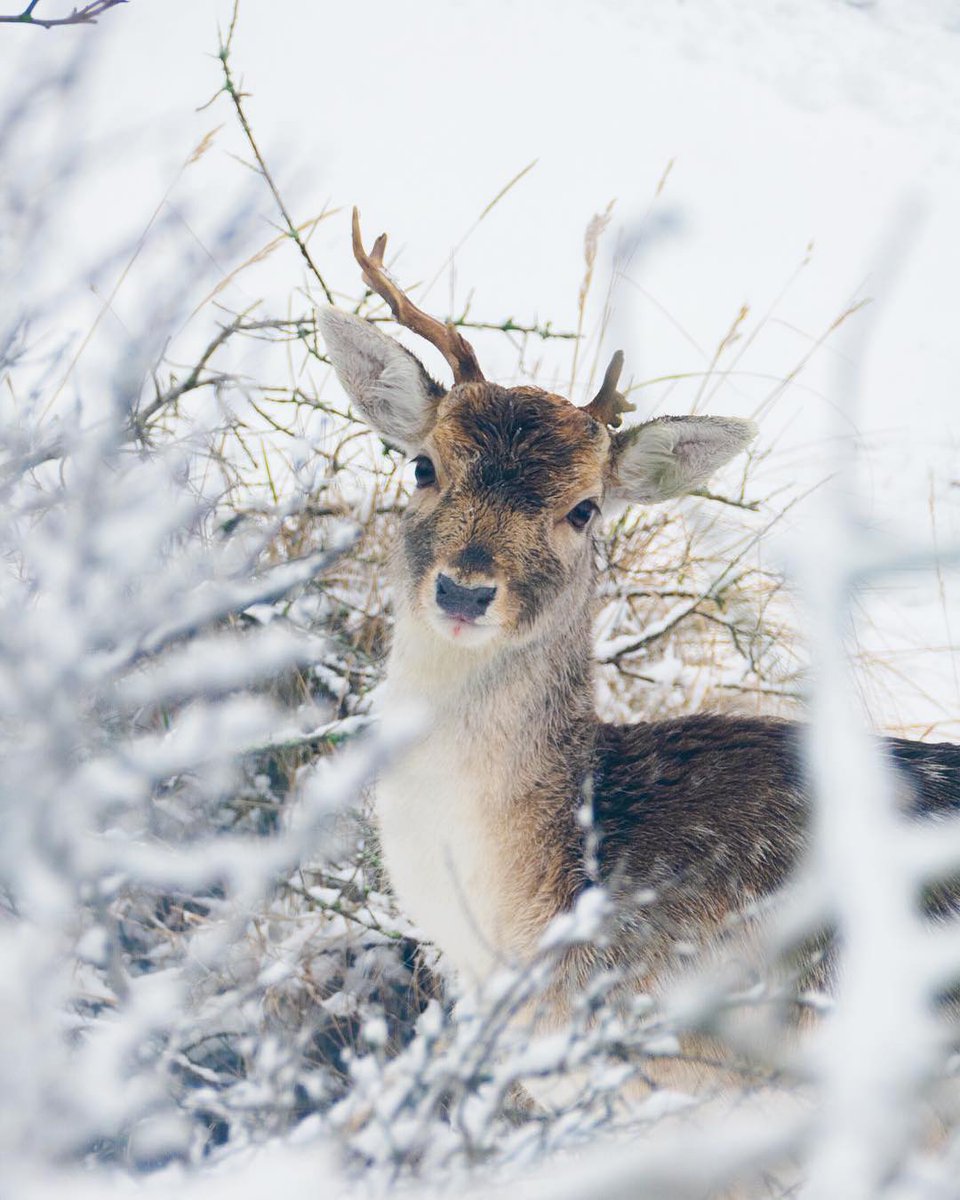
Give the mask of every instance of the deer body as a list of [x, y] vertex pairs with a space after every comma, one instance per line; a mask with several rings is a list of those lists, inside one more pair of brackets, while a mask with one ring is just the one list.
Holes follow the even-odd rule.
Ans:
[[[796, 727], [771, 720], [710, 716], [623, 726], [603, 724], [595, 713], [590, 656], [595, 533], [600, 511], [612, 503], [652, 503], [691, 491], [748, 444], [756, 432], [751, 422], [713, 417], [662, 418], [618, 432], [619, 414], [630, 407], [615, 389], [622, 356], [615, 356], [598, 396], [585, 409], [535, 387], [504, 388], [484, 381], [472, 350], [459, 334], [417, 310], [383, 271], [384, 238], [365, 254], [355, 213], [354, 250], [368, 283], [386, 299], [397, 319], [438, 345], [454, 372], [456, 384], [445, 392], [411, 354], [367, 321], [331, 308], [320, 315], [328, 352], [346, 391], [373, 428], [415, 457], [417, 489], [403, 518], [393, 564], [396, 622], [384, 696], [387, 707], [425, 710], [425, 732], [382, 774], [376, 804], [386, 867], [401, 904], [453, 963], [465, 985], [481, 984], [499, 962], [524, 963], [552, 918], [570, 908], [591, 877], [579, 809], [590, 799], [597, 835], [596, 870], [615, 902], [614, 935], [604, 948], [569, 954], [555, 988], [558, 1012], [595, 966], [616, 966], [647, 987], [668, 972], [676, 945], [710, 946], [740, 913], [784, 884], [803, 846], [806, 808]], [[960, 808], [960, 746], [930, 746], [890, 739], [886, 745], [922, 810]]]
[[[802, 843], [804, 805], [794, 730], [780, 722], [709, 717], [620, 727], [602, 724], [593, 713], [588, 655], [560, 687], [558, 665], [570, 666], [570, 629], [551, 648], [538, 643], [519, 653], [465, 661], [456, 649], [427, 658], [422, 631], [401, 611], [383, 699], [387, 707], [424, 709], [426, 730], [383, 774], [377, 786], [377, 815], [387, 871], [403, 908], [445, 954], [467, 986], [479, 985], [498, 965], [523, 963], [533, 952], [551, 919], [568, 909], [588, 880], [580, 807], [589, 781], [601, 877], [624, 893], [625, 924], [618, 940], [618, 965], [644, 960], [647, 978], [669, 958], [670, 945], [702, 943], [745, 906], [781, 885]], [[639, 886], [656, 892], [656, 903], [643, 913], [644, 929], [630, 931], [637, 910], [627, 893]]]

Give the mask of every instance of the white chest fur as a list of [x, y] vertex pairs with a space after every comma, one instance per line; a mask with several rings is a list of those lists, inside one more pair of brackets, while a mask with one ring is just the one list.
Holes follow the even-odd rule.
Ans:
[[501, 911], [503, 872], [490, 813], [498, 798], [484, 787], [483, 780], [464, 768], [453, 740], [437, 729], [385, 773], [377, 786], [377, 809], [382, 849], [389, 877], [403, 909], [465, 977], [464, 982], [475, 983], [487, 976], [497, 961], [505, 940]]
[[509, 788], [502, 747], [492, 747], [486, 739], [482, 712], [471, 710], [451, 664], [438, 663], [412, 653], [404, 654], [402, 642], [392, 656], [384, 700], [385, 707], [425, 709], [425, 732], [382, 773], [375, 793], [382, 852], [392, 885], [404, 911], [442, 951], [459, 972], [464, 983], [473, 984], [485, 979], [499, 962], [509, 958], [510, 872], [509, 822], [505, 819]]

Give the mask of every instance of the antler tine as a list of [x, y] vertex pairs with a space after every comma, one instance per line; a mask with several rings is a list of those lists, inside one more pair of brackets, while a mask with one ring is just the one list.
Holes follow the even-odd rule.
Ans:
[[583, 409], [600, 423], [615, 429], [622, 425], [622, 414], [635, 411], [636, 406], [628, 401], [624, 395], [616, 389], [624, 364], [624, 353], [618, 350], [613, 356], [607, 368], [600, 388], [597, 394]]
[[384, 266], [384, 256], [387, 240], [385, 232], [376, 239], [369, 254], [363, 249], [358, 208], [353, 209], [352, 235], [353, 251], [362, 272], [363, 281], [387, 303], [396, 321], [425, 339], [440, 350], [453, 372], [455, 383], [483, 381], [484, 377], [473, 348], [452, 324], [446, 324], [417, 308], [388, 275]]

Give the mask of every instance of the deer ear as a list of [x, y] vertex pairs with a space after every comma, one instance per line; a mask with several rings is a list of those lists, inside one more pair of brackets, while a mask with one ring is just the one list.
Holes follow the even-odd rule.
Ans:
[[446, 393], [427, 373], [417, 358], [396, 341], [362, 318], [331, 307], [319, 310], [318, 320], [331, 362], [342, 386], [365, 420], [388, 441], [411, 453], [417, 450], [434, 423], [438, 401]]
[[734, 418], [708, 417], [665, 417], [619, 432], [613, 436], [607, 497], [615, 501], [654, 503], [687, 493], [701, 485], [720, 467], [744, 449], [756, 435], [757, 429], [752, 421]]

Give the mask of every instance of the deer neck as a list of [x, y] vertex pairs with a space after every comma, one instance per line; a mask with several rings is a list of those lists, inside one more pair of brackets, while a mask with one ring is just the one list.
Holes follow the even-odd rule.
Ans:
[[[495, 758], [515, 772], [520, 784], [534, 758], [545, 769], [557, 761], [567, 764], [585, 743], [584, 735], [597, 724], [593, 696], [589, 608], [585, 605], [569, 612], [536, 637], [521, 644], [466, 650], [444, 641], [403, 606], [398, 606], [392, 647], [387, 670], [386, 695], [390, 704], [414, 704], [425, 713], [429, 729], [442, 735], [453, 733], [460, 744], [485, 758]], [[515, 788], [505, 788], [502, 798], [506, 803]]]
[[582, 780], [591, 769], [596, 720], [592, 696], [589, 611], [586, 601], [579, 610], [573, 605], [554, 626], [525, 644], [467, 650], [447, 644], [399, 603], [384, 693], [385, 709], [419, 710], [423, 728], [417, 740], [388, 767], [377, 786], [377, 807], [385, 865], [402, 907], [457, 967], [464, 982], [479, 982], [501, 961], [517, 961], [531, 952], [544, 926], [570, 899], [561, 889], [572, 876], [566, 860], [578, 851], [576, 811]]

